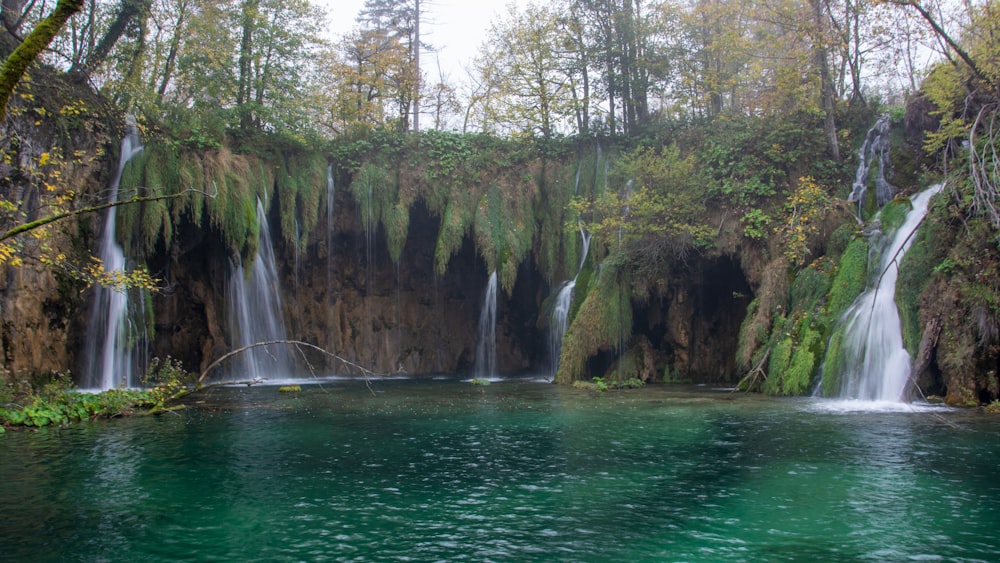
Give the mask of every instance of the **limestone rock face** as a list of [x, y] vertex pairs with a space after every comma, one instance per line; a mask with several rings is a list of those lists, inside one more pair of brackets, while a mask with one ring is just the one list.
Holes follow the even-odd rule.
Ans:
[[[433, 269], [437, 224], [422, 205], [414, 205], [409, 236], [398, 265], [391, 261], [381, 233], [374, 238], [374, 248], [370, 249], [355, 206], [348, 196], [338, 196], [334, 237], [319, 234], [299, 257], [278, 242], [275, 251], [288, 338], [313, 344], [350, 362], [345, 363], [311, 350], [303, 350], [304, 358], [296, 370], [303, 374], [361, 374], [357, 366], [379, 374], [472, 374], [475, 357], [476, 327], [488, 274], [469, 240], [452, 260], [446, 274], [439, 277]], [[232, 348], [230, 327], [226, 326], [228, 259], [214, 242], [207, 239], [170, 263], [169, 289], [154, 298], [156, 326], [153, 354], [163, 357], [168, 354], [181, 360], [187, 368], [200, 370]], [[506, 294], [501, 293], [497, 329], [498, 369], [505, 373], [524, 371], [540, 360], [544, 339], [523, 312], [513, 311]], [[531, 295], [539, 288], [514, 289]]]
[[[97, 223], [92, 216], [81, 215], [60, 220], [49, 227], [49, 235], [39, 240], [29, 235], [25, 237], [26, 256], [19, 265], [0, 264], [0, 365], [8, 379], [72, 372], [76, 367], [77, 350], [81, 347], [85, 323], [86, 295], [81, 285], [38, 261], [37, 245], [45, 244], [66, 254], [76, 254], [81, 240], [90, 238]], [[95, 109], [101, 105], [87, 89], [58, 83], [51, 78], [51, 70], [35, 68], [29, 87], [32, 97], [15, 96], [6, 120], [0, 123], [0, 137], [5, 139], [5, 158], [0, 159], [0, 193], [8, 202], [18, 202], [31, 219], [45, 217], [45, 211], [37, 208], [41, 186], [38, 162], [60, 160], [59, 174], [48, 179], [63, 193], [69, 190], [81, 196], [77, 206], [93, 203], [110, 176], [108, 153], [112, 137], [105, 122], [95, 119], [85, 121], [86, 126], [67, 130], [51, 119], [38, 119], [37, 107], [43, 108], [51, 115], [56, 114], [68, 98], [83, 100]], [[5, 223], [4, 230], [15, 225]]]

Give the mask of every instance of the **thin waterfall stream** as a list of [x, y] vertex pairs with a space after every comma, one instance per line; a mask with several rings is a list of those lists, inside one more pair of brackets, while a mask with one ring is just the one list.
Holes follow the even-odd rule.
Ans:
[[478, 333], [475, 366], [475, 378], [480, 379], [495, 379], [497, 375], [496, 344], [496, 321], [498, 274], [494, 270], [490, 275], [484, 295], [483, 304], [478, 323]]
[[841, 321], [845, 331], [840, 353], [842, 358], [840, 373], [823, 375], [840, 378], [840, 398], [879, 402], [899, 402], [905, 400], [911, 369], [911, 359], [903, 343], [901, 321], [895, 301], [895, 293], [899, 264], [913, 240], [914, 234], [927, 212], [930, 199], [942, 189], [943, 184], [937, 184], [910, 199], [912, 207], [902, 224], [891, 237], [883, 237], [875, 244], [881, 244], [878, 267], [873, 271], [867, 288], [846, 311]]
[[564, 282], [560, 288], [552, 308], [549, 326], [549, 351], [552, 364], [552, 373], [555, 374], [558, 368], [563, 339], [568, 327], [569, 314], [571, 309], [573, 294], [577, 280], [584, 267], [589, 251], [591, 236], [580, 224], [580, 231], [582, 243], [581, 257], [576, 274], [571, 280]]
[[[229, 286], [228, 316], [234, 349], [262, 342], [287, 340], [287, 333], [283, 318], [280, 286], [269, 228], [263, 204], [258, 198], [256, 211], [259, 228], [259, 240], [258, 251], [247, 274], [242, 263], [233, 263]], [[291, 374], [294, 364], [293, 358], [286, 345], [269, 345], [250, 349], [235, 358], [231, 372], [231, 378], [255, 380], [288, 378]]]
[[[81, 384], [82, 388], [106, 390], [122, 387], [134, 387], [138, 385], [136, 359], [137, 348], [146, 342], [143, 323], [133, 323], [129, 313], [129, 296], [127, 290], [98, 286], [94, 289], [94, 298], [88, 321], [85, 348], [85, 370]], [[107, 211], [99, 245], [98, 256], [108, 272], [123, 272], [127, 269], [123, 248], [116, 242], [116, 207], [112, 206]], [[143, 150], [134, 119], [129, 119], [126, 133], [121, 142], [119, 165], [110, 187], [108, 202], [118, 201], [120, 183], [126, 165]]]

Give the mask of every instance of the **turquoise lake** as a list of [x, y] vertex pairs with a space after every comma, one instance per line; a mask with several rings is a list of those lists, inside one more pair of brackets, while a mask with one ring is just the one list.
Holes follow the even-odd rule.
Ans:
[[527, 380], [502, 381], [483, 387], [452, 380], [330, 380], [289, 395], [272, 386], [218, 388], [187, 398], [188, 408], [174, 414], [90, 422], [32, 432], [10, 431], [0, 437], [0, 560], [21, 561], [1000, 561], [1000, 418], [977, 411], [900, 405], [869, 410], [858, 404], [807, 399], [776, 399], [707, 388], [656, 385], [636, 390], [596, 393]]

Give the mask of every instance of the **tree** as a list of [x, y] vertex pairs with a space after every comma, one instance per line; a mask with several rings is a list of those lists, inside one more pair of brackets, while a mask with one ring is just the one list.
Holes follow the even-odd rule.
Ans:
[[612, 132], [621, 132], [627, 135], [635, 131], [637, 127], [648, 122], [650, 115], [648, 97], [652, 81], [656, 78], [663, 79], [666, 73], [661, 71], [660, 76], [655, 77], [651, 70], [658, 59], [653, 39], [654, 32], [662, 30], [655, 22], [654, 16], [660, 12], [659, 3], [646, 4], [641, 0], [573, 0], [579, 15], [586, 23], [593, 61], [599, 70], [600, 76], [596, 90], [602, 90], [606, 101], [608, 129]]
[[393, 86], [394, 99], [398, 109], [399, 127], [404, 131], [411, 129], [411, 118], [414, 131], [419, 128], [419, 104], [421, 85], [421, 75], [419, 57], [422, 46], [420, 34], [420, 20], [421, 16], [419, 0], [367, 0], [357, 19], [362, 26], [362, 31], [375, 36], [378, 40], [399, 50], [395, 57], [400, 64], [393, 65], [395, 71], [385, 77]]
[[[960, 42], [958, 38], [954, 37], [945, 29], [945, 25], [932, 13], [932, 9], [917, 0], [886, 0], [887, 2], [916, 11], [948, 49], [966, 65], [975, 77], [995, 90], [999, 84], [996, 80], [996, 76], [992, 77], [981, 67], [981, 62], [973, 57]], [[982, 8], [988, 12], [996, 4], [991, 0]], [[975, 16], [971, 13], [976, 11], [970, 3], [966, 5], [971, 17]], [[992, 32], [988, 28], [981, 31]]]
[[114, 48], [125, 34], [131, 32], [135, 37], [140, 46], [133, 57], [132, 65], [141, 57], [141, 46], [145, 35], [146, 21], [149, 17], [152, 4], [152, 0], [120, 0], [112, 22], [94, 48], [85, 59], [75, 62], [71, 68], [71, 72], [79, 73], [86, 79], [95, 69], [104, 64]]
[[555, 15], [546, 8], [530, 6], [521, 14], [511, 7], [505, 19], [494, 23], [485, 46], [486, 50], [480, 57], [480, 73], [495, 93], [495, 104], [490, 107], [490, 120], [502, 126], [507, 130], [540, 135], [547, 138], [566, 128], [573, 115], [573, 106], [565, 64], [557, 50], [559, 31]]
[[51, 14], [36, 25], [34, 29], [9, 56], [0, 70], [0, 122], [6, 117], [6, 108], [14, 89], [28, 68], [37, 58], [59, 32], [69, 19], [82, 8], [83, 0], [59, 0]]
[[173, 78], [186, 29], [186, 21], [193, 6], [192, 0], [176, 0], [174, 3], [168, 4], [162, 19], [165, 23], [157, 25], [159, 31], [171, 33], [166, 41], [157, 41], [158, 44], [166, 43], [168, 49], [162, 59], [162, 65], [158, 64], [153, 69], [151, 79], [157, 83], [155, 101], [157, 105], [161, 104]]
[[722, 2], [718, 0], [695, 0], [677, 15], [679, 33], [676, 50], [688, 54], [680, 59], [681, 92], [685, 93], [686, 103], [696, 115], [714, 117], [727, 110], [738, 113], [742, 110], [741, 101], [744, 93], [738, 89], [744, 81], [741, 77], [751, 61], [752, 48], [750, 40], [754, 35], [749, 22], [753, 7], [752, 3]]
[[0, 6], [0, 18], [6, 31], [13, 36], [19, 36], [21, 27], [24, 22], [32, 4], [27, 0], [4, 0]]

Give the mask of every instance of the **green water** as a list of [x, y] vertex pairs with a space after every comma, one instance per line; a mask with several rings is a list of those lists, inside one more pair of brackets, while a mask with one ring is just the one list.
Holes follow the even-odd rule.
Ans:
[[0, 436], [0, 559], [7, 561], [523, 561], [891, 561], [907, 560], [1000, 561], [1000, 419], [974, 411], [888, 412], [842, 412], [812, 400], [782, 400], [665, 386], [602, 394], [524, 381], [479, 387], [457, 382], [396, 381], [375, 383], [341, 382], [304, 386], [301, 394], [279, 394], [275, 387], [215, 389], [178, 414], [98, 422]]

